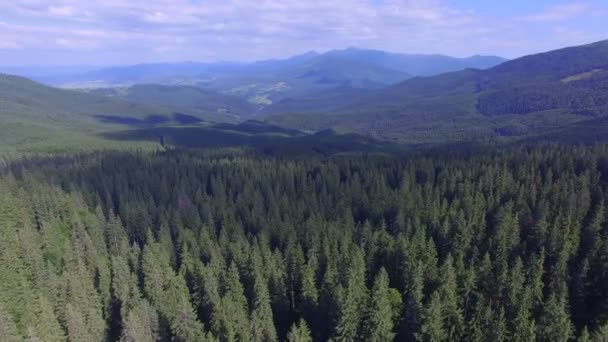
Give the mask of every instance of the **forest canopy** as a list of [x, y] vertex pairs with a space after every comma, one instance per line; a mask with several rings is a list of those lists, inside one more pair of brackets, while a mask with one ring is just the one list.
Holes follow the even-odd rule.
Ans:
[[417, 153], [404, 158], [350, 157], [327, 159], [297, 159], [262, 156], [252, 152], [179, 150], [149, 153], [108, 152], [24, 160], [6, 165], [0, 177], [0, 331], [3, 341], [330, 341], [571, 341], [602, 341], [608, 337], [608, 145], [580, 147], [554, 145], [530, 148], [516, 147], [472, 154], [439, 152]]

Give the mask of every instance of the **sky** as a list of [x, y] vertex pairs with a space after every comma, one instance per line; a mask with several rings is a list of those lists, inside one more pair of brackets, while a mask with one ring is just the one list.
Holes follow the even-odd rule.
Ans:
[[476, 54], [497, 55], [509, 58], [608, 39], [608, 0], [563, 1], [533, 0], [263, 0], [0, 0], [0, 66], [63, 65], [110, 65], [178, 61], [248, 61], [286, 57], [314, 50], [319, 52], [350, 47], [368, 48], [403, 53], [436, 53], [462, 57]]

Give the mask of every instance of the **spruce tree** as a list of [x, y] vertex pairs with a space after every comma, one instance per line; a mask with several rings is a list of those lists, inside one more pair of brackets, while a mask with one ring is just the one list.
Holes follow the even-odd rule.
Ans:
[[[319, 291], [317, 288], [316, 278], [317, 264], [316, 256], [313, 254], [302, 270], [301, 301], [298, 310], [307, 321], [312, 322], [316, 317], [319, 301]], [[312, 327], [316, 326], [313, 322]]]
[[455, 270], [454, 270], [452, 257], [449, 254], [441, 270], [441, 272], [443, 279], [440, 289], [442, 311], [444, 322], [444, 328], [446, 332], [448, 340], [452, 341], [456, 340], [460, 340], [464, 327], [464, 321], [461, 309], [458, 300], [458, 295], [457, 291], [458, 287]]
[[576, 341], [579, 342], [591, 342], [591, 337], [588, 330], [587, 326], [585, 326], [581, 331]]
[[312, 342], [313, 340], [311, 336], [311, 333], [305, 321], [301, 319], [296, 323], [294, 323], [289, 331], [287, 338], [287, 342]]
[[[226, 315], [226, 320], [228, 320], [233, 332], [233, 340], [244, 341], [250, 341], [250, 325], [248, 303], [244, 293], [244, 289], [241, 283], [238, 269], [235, 263], [231, 263], [229, 270], [226, 274], [224, 295], [222, 299], [222, 305], [227, 314]], [[231, 340], [231, 336], [227, 336], [227, 340]]]
[[363, 339], [367, 341], [379, 342], [382, 341], [392, 341], [395, 335], [394, 328], [395, 313], [393, 300], [389, 286], [389, 281], [386, 269], [382, 268], [376, 277], [367, 303], [363, 329]]
[[567, 341], [573, 336], [572, 327], [566, 305], [565, 297], [558, 298], [553, 293], [547, 300], [537, 326], [537, 334], [540, 339], [550, 341]]
[[423, 310], [421, 324], [419, 331], [416, 335], [417, 341], [433, 342], [448, 341], [448, 336], [444, 324], [444, 316], [441, 297], [439, 291], [435, 291], [431, 296], [430, 301]]
[[608, 341], [608, 324], [604, 324], [600, 326], [593, 332], [591, 340], [595, 342], [603, 342]]
[[123, 318], [122, 330], [122, 334], [120, 338], [120, 342], [153, 342], [159, 340], [159, 325], [157, 313], [145, 299], [135, 301], [132, 307], [125, 311]]
[[355, 248], [348, 257], [345, 279], [345, 284], [338, 287], [338, 318], [335, 330], [334, 339], [337, 341], [351, 341], [358, 338], [361, 325], [362, 315], [362, 309], [366, 296], [367, 289], [365, 285], [365, 266], [362, 254], [358, 248]]
[[254, 285], [253, 294], [254, 296], [251, 317], [251, 331], [252, 341], [257, 342], [269, 342], [278, 340], [276, 329], [274, 323], [273, 314], [270, 300], [270, 296], [266, 279], [258, 271], [254, 273]]

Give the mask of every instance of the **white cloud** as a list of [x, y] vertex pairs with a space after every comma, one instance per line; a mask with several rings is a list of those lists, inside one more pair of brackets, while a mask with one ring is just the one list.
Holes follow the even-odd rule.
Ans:
[[[369, 0], [340, 0], [336, 1], [318, 0], [285, 0], [281, 1], [259, 0], [213, 0], [196, 2], [191, 0], [140, 0], [126, 1], [120, 0], [92, 1], [60, 0], [46, 6], [44, 0], [17, 0], [9, 4], [0, 5], [0, 10], [10, 14], [14, 23], [11, 28], [14, 34], [35, 32], [50, 36], [47, 41], [72, 49], [78, 49], [78, 42], [89, 42], [82, 45], [83, 49], [111, 47], [117, 45], [115, 39], [130, 40], [144, 49], [158, 50], [158, 41], [167, 41], [170, 36], [190, 41], [195, 44], [207, 41], [218, 41], [220, 37], [229, 43], [234, 42], [265, 44], [285, 44], [291, 41], [308, 41], [312, 44], [322, 41], [327, 45], [339, 42], [349, 46], [361, 41], [376, 39], [388, 30], [406, 39], [416, 37], [413, 27], [423, 31], [443, 30], [461, 25], [470, 18], [465, 13], [443, 6], [439, 0], [386, 0], [380, 3]], [[97, 43], [82, 39], [82, 35], [97, 35]], [[288, 49], [302, 48], [292, 43]], [[43, 42], [30, 40], [37, 44]]]
[[22, 47], [22, 46], [16, 42], [11, 40], [5, 40], [1, 38], [0, 39], [0, 50], [17, 49], [23, 48]]
[[59, 38], [54, 41], [58, 46], [69, 49], [94, 49], [99, 46], [99, 42], [94, 40], [81, 39], [67, 38]]
[[584, 3], [569, 3], [567, 4], [562, 4], [551, 7], [540, 13], [530, 16], [524, 17], [524, 20], [531, 21], [560, 21], [567, 20], [584, 15], [589, 14], [593, 10], [588, 4]]
[[70, 6], [49, 6], [48, 9], [48, 13], [52, 15], [63, 16], [71, 16], [75, 14], [74, 8]]
[[[56, 57], [64, 50], [67, 59], [91, 58], [100, 62], [129, 63], [156, 60], [255, 59], [274, 57], [283, 57], [308, 50], [323, 50], [352, 46], [357, 46], [413, 53], [423, 52], [465, 55], [476, 53], [501, 53], [508, 50], [502, 42], [519, 42], [520, 47], [528, 43], [528, 48], [538, 43], [524, 27], [534, 21], [556, 21], [582, 15], [590, 11], [591, 6], [577, 3], [556, 6], [538, 14], [516, 18], [486, 18], [481, 14], [462, 8], [456, 8], [455, 2], [444, 0], [101, 0], [92, 1], [71, 0], [0, 0], [0, 10], [4, 24], [0, 22], [0, 31], [4, 36], [0, 46], [15, 46], [15, 42], [32, 56], [43, 56], [45, 51]], [[545, 34], [553, 33], [551, 27], [547, 27]]]

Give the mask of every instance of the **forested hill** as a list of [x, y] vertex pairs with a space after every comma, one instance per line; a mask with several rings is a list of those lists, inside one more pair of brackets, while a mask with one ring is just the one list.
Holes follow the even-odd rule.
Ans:
[[[309, 129], [321, 129], [332, 126], [341, 130], [355, 132], [408, 142], [450, 142], [468, 140], [499, 140], [503, 138], [523, 138], [561, 131], [568, 132], [570, 125], [608, 115], [608, 40], [592, 44], [562, 49], [515, 59], [486, 70], [471, 69], [424, 78], [420, 77], [411, 79], [394, 86], [362, 96], [354, 96], [342, 90], [307, 97], [302, 100], [295, 98], [271, 108], [273, 114], [284, 113], [269, 119], [272, 123]], [[319, 97], [320, 106], [316, 108], [309, 104]]]
[[354, 158], [293, 160], [264, 157], [249, 153], [213, 151], [173, 151], [161, 153], [103, 153], [39, 160], [31, 159], [7, 166], [0, 178], [0, 327], [2, 341], [118, 341], [327, 341], [536, 341], [602, 341], [608, 338], [608, 224], [606, 198], [608, 194], [608, 145], [588, 147], [550, 146], [512, 149], [474, 154], [440, 153], [413, 155], [403, 160], [376, 158]]

